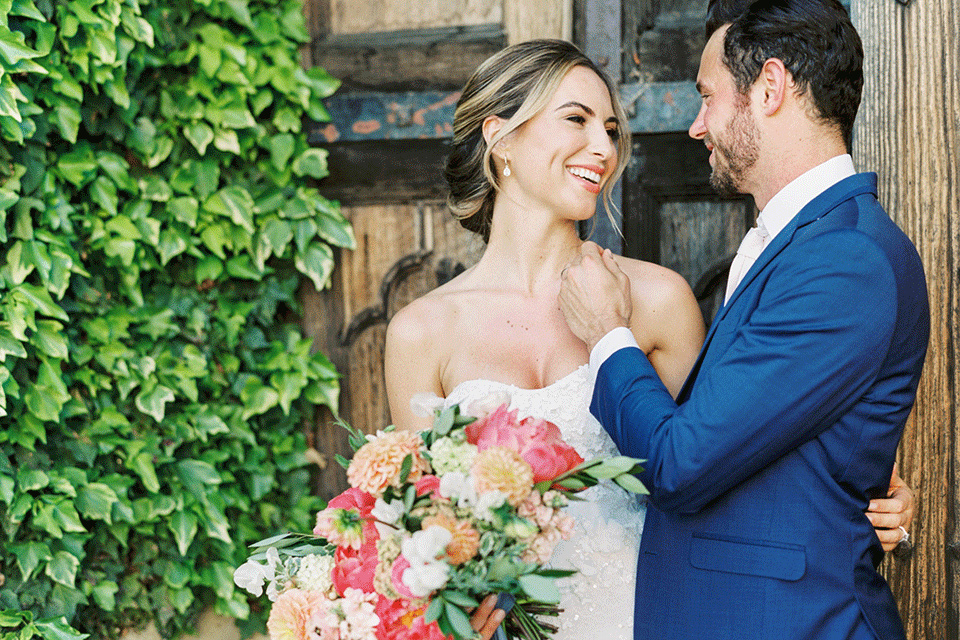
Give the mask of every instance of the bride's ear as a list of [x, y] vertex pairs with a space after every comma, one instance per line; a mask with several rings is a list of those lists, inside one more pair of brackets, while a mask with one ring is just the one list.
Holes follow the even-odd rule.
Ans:
[[[489, 146], [493, 140], [501, 130], [507, 120], [495, 115], [487, 117], [483, 122], [482, 127], [482, 134], [487, 145]], [[495, 146], [494, 152], [501, 156], [505, 146], [502, 139]]]

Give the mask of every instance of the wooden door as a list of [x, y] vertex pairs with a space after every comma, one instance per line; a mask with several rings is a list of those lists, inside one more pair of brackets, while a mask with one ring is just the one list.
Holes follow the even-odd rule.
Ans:
[[882, 568], [892, 585], [910, 640], [955, 640], [960, 637], [960, 452], [957, 435], [957, 408], [960, 397], [957, 372], [960, 337], [960, 232], [956, 223], [960, 204], [960, 173], [955, 152], [960, 146], [960, 3], [948, 2], [852, 0], [852, 16], [864, 42], [865, 61], [864, 95], [854, 134], [854, 160], [860, 168], [879, 173], [879, 198], [896, 223], [915, 241], [925, 268], [931, 307], [931, 339], [914, 411], [906, 426], [899, 453], [901, 472], [918, 496], [917, 515], [912, 530], [915, 545], [912, 554], [902, 558], [887, 557]]
[[[383, 349], [386, 325], [395, 311], [477, 261], [484, 245], [447, 213], [441, 169], [459, 90], [480, 63], [508, 43], [538, 37], [569, 38], [572, 28], [572, 2], [563, 0], [308, 0], [306, 10], [313, 40], [304, 54], [305, 64], [322, 66], [344, 84], [328, 102], [333, 122], [311, 125], [310, 141], [329, 150], [330, 176], [319, 184], [325, 195], [339, 201], [356, 234], [357, 250], [339, 252], [332, 290], [318, 294], [306, 285], [302, 291], [304, 328], [343, 373], [339, 412], [348, 423], [371, 432], [388, 425], [389, 416], [383, 380]], [[345, 488], [344, 475], [333, 456], [349, 452], [343, 430], [333, 424], [333, 416], [324, 413], [312, 430], [313, 442], [325, 465], [318, 474], [317, 491], [329, 498]]]

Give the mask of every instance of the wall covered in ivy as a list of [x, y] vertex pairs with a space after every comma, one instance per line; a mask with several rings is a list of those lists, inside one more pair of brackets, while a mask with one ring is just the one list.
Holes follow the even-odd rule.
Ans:
[[333, 269], [333, 247], [352, 247], [353, 234], [337, 208], [310, 185], [326, 174], [326, 154], [306, 145], [302, 124], [327, 117], [322, 101], [338, 84], [320, 69], [302, 70], [297, 49], [307, 38], [299, 0], [0, 0], [0, 403], [0, 524], [4, 538], [0, 566], [0, 638], [116, 638], [123, 629], [153, 621], [164, 636], [175, 637], [206, 606], [258, 626], [260, 614], [234, 586], [231, 572], [246, 556], [246, 545], [281, 529], [308, 530], [318, 501], [309, 494], [309, 470], [302, 428], [318, 404], [337, 407], [337, 372], [298, 331], [296, 290], [303, 279], [324, 288]]

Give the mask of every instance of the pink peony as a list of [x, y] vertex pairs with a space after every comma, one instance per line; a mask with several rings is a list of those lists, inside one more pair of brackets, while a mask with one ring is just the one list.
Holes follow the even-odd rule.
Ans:
[[347, 547], [338, 547], [334, 556], [336, 564], [332, 573], [333, 584], [338, 594], [343, 595], [348, 588], [355, 588], [367, 593], [375, 592], [374, 581], [378, 559], [376, 542], [377, 538], [375, 537], [364, 542], [360, 549], [354, 549]]
[[289, 589], [278, 596], [272, 607], [267, 623], [267, 627], [271, 640], [308, 640], [312, 631], [307, 624], [315, 614], [326, 611], [329, 602], [322, 593], [295, 589]]
[[381, 597], [377, 605], [376, 612], [380, 620], [378, 631], [378, 640], [453, 640], [453, 636], [444, 636], [435, 621], [427, 625], [422, 618], [426, 608], [426, 604], [412, 602], [405, 600], [391, 600]]
[[574, 448], [565, 442], [557, 426], [545, 420], [530, 417], [518, 420], [518, 410], [510, 411], [507, 405], [503, 405], [486, 416], [466, 426], [468, 442], [476, 444], [480, 452], [492, 446], [502, 446], [517, 452], [533, 469], [535, 483], [553, 479], [583, 463], [583, 459]]
[[411, 566], [410, 562], [402, 555], [399, 555], [394, 562], [391, 573], [391, 583], [394, 590], [403, 598], [409, 600], [417, 599], [416, 597], [402, 580], [403, 572]]

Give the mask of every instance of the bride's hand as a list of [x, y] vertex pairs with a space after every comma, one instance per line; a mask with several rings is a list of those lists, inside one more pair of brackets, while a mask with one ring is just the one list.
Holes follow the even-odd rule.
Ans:
[[471, 617], [471, 625], [475, 632], [477, 632], [480, 640], [490, 640], [497, 628], [502, 622], [506, 615], [504, 611], [499, 609], [495, 609], [498, 598], [496, 594], [491, 594], [484, 599], [481, 604], [473, 613]]
[[888, 552], [893, 550], [904, 536], [904, 532], [908, 532], [914, 516], [915, 504], [914, 494], [910, 488], [898, 474], [897, 468], [895, 465], [886, 499], [871, 499], [866, 515], [875, 529], [884, 550]]
[[560, 306], [571, 331], [587, 344], [588, 349], [592, 349], [595, 344], [612, 329], [621, 326], [627, 327], [632, 313], [632, 302], [629, 279], [619, 267], [610, 251], [588, 241], [583, 243], [580, 257], [565, 268], [561, 274]]

